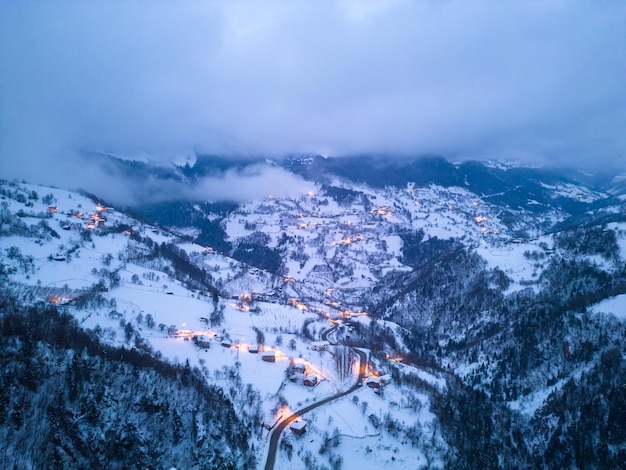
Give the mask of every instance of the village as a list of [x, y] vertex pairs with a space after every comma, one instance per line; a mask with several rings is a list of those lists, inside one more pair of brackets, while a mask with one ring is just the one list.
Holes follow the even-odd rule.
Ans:
[[[367, 330], [375, 320], [364, 311], [360, 297], [388, 273], [411, 270], [400, 259], [402, 231], [419, 229], [433, 237], [474, 236], [480, 246], [499, 246], [523, 252], [529, 243], [508, 243], [487, 203], [470, 199], [460, 190], [409, 187], [405, 192], [371, 191], [358, 203], [345, 208], [331, 198], [310, 193], [297, 199], [271, 198], [242, 204], [240, 209], [223, 220], [225, 231], [234, 245], [256, 233], [265, 233], [268, 248], [283, 249], [283, 271], [274, 274], [236, 260], [210, 246], [199, 246], [174, 231], [139, 222], [105, 204], [74, 193], [56, 189], [44, 198], [31, 199], [29, 206], [7, 197], [7, 207], [31, 228], [32, 238], [4, 237], [4, 244], [20, 246], [7, 262], [24, 283], [32, 282], [39, 299], [71, 312], [84, 328], [98, 331], [104, 342], [158, 353], [173, 363], [198, 369], [207, 382], [222, 386], [244, 416], [258, 416], [259, 427], [253, 430], [258, 446], [268, 453], [271, 436], [285, 422], [285, 429], [277, 439], [277, 468], [290, 468], [289, 447], [305, 454], [326, 442], [325, 435], [337, 430], [348, 441], [362, 448], [378, 449], [381, 463], [393, 457], [410, 467], [418, 467], [436, 454], [442, 438], [432, 429], [434, 416], [428, 410], [428, 397], [394, 378], [417, 377], [437, 388], [446, 387], [442, 377], [404, 362], [396, 350], [377, 356], [353, 342], [357, 330]], [[152, 256], [155, 245], [176, 247], [192, 265], [201, 269], [219, 290], [219, 296], [199, 287], [190, 288], [182, 277], [175, 278], [168, 259]], [[413, 448], [410, 439], [398, 444], [393, 429], [414, 429], [434, 433], [432, 456], [413, 451], [401, 458], [402, 447]], [[20, 190], [27, 196], [40, 188], [26, 185]], [[368, 358], [362, 368], [359, 359], [362, 353]], [[373, 456], [362, 458], [366, 469]], [[396, 326], [382, 322], [392, 332]]]

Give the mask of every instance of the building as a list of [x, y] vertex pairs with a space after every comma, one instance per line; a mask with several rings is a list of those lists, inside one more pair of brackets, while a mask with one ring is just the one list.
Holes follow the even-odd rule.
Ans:
[[210, 346], [210, 338], [204, 335], [196, 335], [198, 336], [193, 336], [193, 340], [196, 345], [201, 348], [208, 349]]
[[259, 346], [257, 345], [250, 345], [248, 348], [249, 353], [253, 353], [255, 354], [259, 352]]
[[368, 387], [377, 389], [381, 387], [380, 377], [368, 377], [365, 382], [365, 383]]
[[294, 421], [290, 424], [290, 428], [294, 434], [299, 435], [303, 435], [306, 431], [306, 421], [302, 420], [296, 420], [298, 421]]
[[316, 341], [311, 344], [311, 349], [315, 351], [325, 351], [329, 349], [330, 343], [327, 341]]
[[314, 374], [310, 374], [305, 377], [303, 381], [304, 385], [312, 387], [316, 385], [319, 381], [319, 378]]
[[371, 376], [366, 379], [365, 383], [368, 387], [377, 389], [382, 387], [387, 384], [391, 383], [392, 378], [390, 374], [386, 374], [381, 376]]
[[380, 382], [381, 386], [384, 385], [391, 383], [392, 379], [391, 375], [389, 374], [385, 374], [380, 377]]
[[262, 352], [261, 357], [263, 361], [270, 362], [276, 362], [276, 351], [271, 350], [273, 351], [266, 351]]

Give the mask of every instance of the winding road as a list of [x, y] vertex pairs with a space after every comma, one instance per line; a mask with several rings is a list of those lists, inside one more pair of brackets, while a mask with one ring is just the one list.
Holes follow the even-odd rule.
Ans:
[[[318, 401], [299, 410], [281, 420], [274, 428], [271, 433], [269, 448], [266, 462], [264, 470], [273, 470], [275, 462], [277, 449], [278, 445], [278, 441], [283, 430], [293, 421], [304, 414], [314, 409], [333, 401], [341, 398], [359, 389], [362, 381], [366, 374], [367, 354], [359, 349], [352, 349], [356, 352], [360, 359], [359, 374], [357, 381], [352, 387], [346, 390]], [[328, 341], [328, 335], [337, 329], [339, 325], [335, 324], [320, 335], [323, 340]]]

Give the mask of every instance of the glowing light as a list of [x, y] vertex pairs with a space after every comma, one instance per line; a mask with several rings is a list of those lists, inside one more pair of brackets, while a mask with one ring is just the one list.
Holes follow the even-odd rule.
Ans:
[[274, 420], [278, 420], [284, 417], [290, 416], [294, 412], [286, 405], [282, 405], [276, 412], [274, 416]]
[[399, 357], [395, 357], [388, 355], [390, 354], [385, 353], [385, 356], [387, 360], [397, 363], [402, 363], [402, 359]]
[[248, 311], [250, 310], [249, 306], [246, 305], [241, 303], [236, 304], [232, 304], [231, 302], [230, 306], [237, 310], [242, 311]]
[[287, 300], [288, 304], [302, 311], [307, 310], [308, 308], [305, 304], [300, 302], [297, 300], [293, 298], [291, 298]]
[[393, 213], [390, 209], [385, 206], [381, 206], [376, 208], [372, 208], [369, 212], [376, 215], [385, 216], [389, 216]]

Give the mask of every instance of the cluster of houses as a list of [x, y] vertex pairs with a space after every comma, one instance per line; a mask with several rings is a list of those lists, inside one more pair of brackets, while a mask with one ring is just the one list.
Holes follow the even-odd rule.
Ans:
[[[234, 345], [229, 339], [216, 336], [211, 336], [204, 334], [195, 334], [186, 330], [173, 330], [167, 332], [175, 336], [180, 336], [187, 332], [195, 345], [202, 349], [209, 349], [217, 340], [224, 348], [230, 348]], [[296, 382], [300, 377], [304, 386], [312, 387], [316, 386], [321, 380], [318, 375], [309, 371], [305, 363], [299, 362], [292, 363], [289, 369], [289, 377], [292, 382]], [[281, 354], [280, 351], [274, 349], [264, 350], [258, 345], [248, 345], [247, 349], [249, 353], [260, 354], [262, 361], [272, 363], [277, 362]], [[329, 344], [326, 340], [312, 343], [312, 349], [320, 351], [328, 349]]]
[[320, 381], [320, 377], [316, 374], [309, 371], [305, 363], [300, 362], [296, 362], [291, 364], [288, 372], [290, 382], [296, 382], [300, 377], [304, 386], [315, 387]]
[[[68, 217], [76, 217], [85, 221], [86, 228], [95, 229], [99, 225], [104, 224], [107, 220], [103, 214], [111, 209], [98, 203], [96, 206], [96, 211], [87, 215], [78, 210], [70, 210], [67, 214]], [[47, 209], [47, 213], [54, 214], [58, 212], [58, 207], [50, 205]], [[70, 230], [71, 227], [69, 223], [64, 223], [61, 227], [65, 230]]]
[[[231, 348], [233, 345], [232, 341], [227, 338], [224, 338], [217, 335], [211, 336], [204, 334], [192, 334], [191, 338], [195, 345], [203, 349], [208, 349], [217, 341], [222, 346], [226, 348]], [[276, 362], [280, 353], [279, 351], [273, 349], [265, 350], [261, 350], [262, 348], [258, 345], [251, 344], [247, 346], [248, 353], [256, 354], [260, 353], [262, 360], [266, 362]], [[234, 344], [239, 349], [242, 345], [240, 344]], [[173, 334], [179, 333], [183, 330], [177, 330]]]

